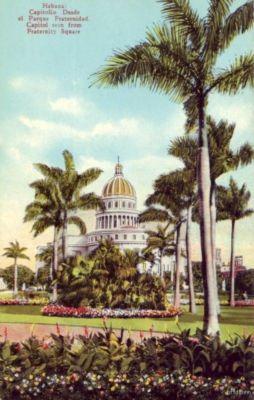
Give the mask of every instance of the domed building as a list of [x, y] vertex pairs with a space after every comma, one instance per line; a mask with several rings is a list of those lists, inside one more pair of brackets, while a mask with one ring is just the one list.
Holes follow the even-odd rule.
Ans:
[[146, 235], [144, 229], [140, 226], [138, 221], [139, 213], [137, 210], [137, 201], [136, 192], [132, 184], [124, 177], [122, 165], [118, 162], [115, 167], [115, 175], [104, 185], [102, 192], [102, 199], [106, 209], [96, 211], [96, 223], [94, 231], [82, 236], [68, 236], [67, 241], [67, 251], [68, 255], [84, 254], [88, 254], [97, 247], [100, 240], [104, 238], [113, 240], [116, 245], [121, 249], [133, 249], [142, 250], [146, 245]]

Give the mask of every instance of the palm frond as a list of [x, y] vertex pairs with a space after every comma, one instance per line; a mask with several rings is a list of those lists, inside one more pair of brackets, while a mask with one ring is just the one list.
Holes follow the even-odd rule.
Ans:
[[34, 237], [36, 237], [40, 234], [42, 233], [49, 228], [53, 226], [54, 226], [54, 222], [51, 218], [46, 216], [43, 216], [39, 218], [33, 223], [31, 231], [32, 230], [34, 233]]
[[75, 169], [75, 165], [73, 156], [70, 151], [66, 150], [64, 150], [63, 153], [64, 160], [65, 164], [65, 168], [67, 172], [74, 171]]
[[247, 2], [239, 7], [232, 13], [227, 17], [222, 28], [220, 36], [220, 50], [222, 50], [229, 46], [230, 42], [239, 34], [242, 34], [248, 30], [253, 25], [254, 19], [254, 0]]
[[162, 11], [165, 17], [173, 26], [178, 28], [182, 35], [184, 35], [187, 41], [190, 37], [192, 42], [196, 48], [200, 48], [204, 37], [204, 33], [203, 24], [197, 13], [192, 9], [188, 0], [159, 0], [159, 2], [163, 4]]
[[219, 75], [215, 76], [214, 80], [211, 85], [206, 94], [214, 88], [216, 88], [219, 92], [223, 93], [234, 94], [240, 89], [244, 88], [248, 85], [252, 87], [254, 86], [254, 54], [246, 54], [248, 55], [241, 56], [235, 60], [233, 64], [227, 69]]
[[69, 224], [73, 224], [78, 227], [79, 230], [81, 235], [87, 234], [86, 233], [87, 229], [86, 228], [86, 224], [84, 222], [80, 217], [76, 216], [71, 216], [67, 218], [67, 223]]
[[92, 168], [88, 169], [79, 175], [78, 182], [78, 187], [81, 189], [91, 183], [95, 181], [100, 176], [103, 171], [101, 169], [97, 168]]
[[103, 210], [105, 207], [104, 203], [101, 198], [101, 197], [92, 192], [90, 193], [84, 194], [79, 197], [73, 204], [74, 207], [77, 207], [83, 210], [89, 210], [99, 208]]
[[229, 13], [231, 4], [232, 4], [233, 0], [209, 0], [209, 7], [207, 17], [205, 22], [206, 28], [206, 52], [212, 53], [216, 54], [219, 46], [219, 41], [221, 26], [222, 28], [224, 20]]
[[186, 69], [186, 74], [176, 68], [172, 58], [161, 58], [157, 49], [146, 42], [145, 42], [124, 51], [115, 52], [113, 56], [108, 59], [106, 66], [94, 74], [96, 78], [92, 84], [95, 84], [99, 86], [107, 85], [108, 86], [117, 86], [128, 83], [132, 85], [139, 84], [142, 86], [146, 86], [152, 90], [166, 93], [173, 99], [178, 101], [184, 98], [192, 86], [191, 82], [188, 79], [189, 73]]
[[167, 221], [171, 218], [170, 217], [169, 213], [165, 210], [160, 209], [153, 207], [149, 207], [148, 209], [142, 212], [139, 216], [139, 222], [144, 223], [142, 222], [160, 221], [162, 222]]
[[237, 165], [241, 165], [244, 166], [250, 164], [254, 159], [254, 149], [252, 145], [248, 143], [246, 143], [242, 145], [236, 153]]

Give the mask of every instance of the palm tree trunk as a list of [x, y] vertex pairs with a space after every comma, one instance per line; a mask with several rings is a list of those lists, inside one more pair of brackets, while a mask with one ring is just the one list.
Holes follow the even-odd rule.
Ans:
[[214, 277], [212, 253], [211, 230], [210, 196], [211, 185], [210, 174], [210, 168], [208, 142], [207, 131], [205, 124], [205, 109], [203, 96], [201, 97], [199, 107], [199, 146], [198, 169], [198, 181], [199, 203], [200, 225], [201, 246], [202, 258], [202, 270], [204, 289], [204, 306], [203, 329], [208, 334], [215, 335], [219, 330], [218, 316], [216, 304], [214, 301]]
[[15, 296], [18, 292], [18, 273], [17, 258], [15, 258], [14, 261], [14, 294]]
[[215, 294], [214, 294], [217, 307], [217, 312], [219, 316], [220, 314], [220, 304], [218, 292], [217, 268], [216, 261], [216, 218], [217, 214], [216, 205], [216, 186], [214, 182], [211, 187], [211, 230], [212, 250], [213, 263], [214, 277], [214, 284]]
[[160, 270], [160, 278], [163, 279], [163, 270], [162, 263], [163, 251], [160, 251], [160, 262], [159, 260], [160, 266], [159, 265]]
[[180, 308], [180, 259], [181, 255], [180, 236], [181, 224], [179, 224], [176, 231], [176, 260], [175, 279], [175, 285], [174, 302], [174, 306], [178, 308], [179, 306]]
[[196, 314], [195, 294], [194, 290], [193, 275], [192, 267], [191, 250], [191, 232], [192, 212], [192, 206], [189, 206], [187, 212], [187, 216], [186, 237], [186, 244], [187, 260], [189, 291], [189, 311], [194, 314]]
[[[55, 227], [54, 229], [54, 233], [53, 246], [53, 280], [55, 281], [57, 277], [58, 263], [58, 231]], [[53, 301], [57, 302], [57, 282], [55, 282], [53, 286]]]
[[62, 241], [62, 249], [63, 257], [63, 261], [66, 261], [67, 253], [67, 215], [65, 211], [64, 215], [63, 224]]
[[230, 306], [233, 307], [235, 306], [235, 259], [234, 261], [235, 255], [234, 257], [235, 249], [235, 220], [232, 220], [231, 225], [231, 250], [230, 269]]

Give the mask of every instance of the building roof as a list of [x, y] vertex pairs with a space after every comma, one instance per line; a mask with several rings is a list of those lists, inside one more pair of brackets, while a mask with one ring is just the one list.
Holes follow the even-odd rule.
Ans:
[[114, 177], [110, 179], [104, 187], [102, 192], [102, 196], [104, 197], [117, 196], [125, 196], [134, 198], [136, 197], [136, 193], [134, 188], [132, 184], [125, 178], [122, 171], [123, 169], [122, 165], [118, 162], [115, 167], [115, 173]]

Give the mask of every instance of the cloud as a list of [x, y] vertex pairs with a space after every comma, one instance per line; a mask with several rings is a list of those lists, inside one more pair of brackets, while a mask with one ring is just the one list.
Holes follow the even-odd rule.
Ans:
[[[238, 96], [234, 97], [223, 96], [223, 100], [221, 96], [216, 94], [211, 97], [211, 100], [209, 106], [209, 112], [218, 119], [223, 118], [228, 120], [228, 122], [236, 124], [236, 134], [241, 131], [247, 132], [252, 130], [253, 125], [254, 121], [253, 107], [251, 102], [248, 98], [239, 100]], [[242, 137], [241, 141], [245, 139]]]
[[57, 87], [57, 81], [51, 78], [41, 77], [40, 77], [18, 76], [10, 80], [9, 83], [12, 89], [16, 91], [25, 92], [30, 92], [36, 94], [39, 92], [42, 93], [55, 91]]
[[83, 130], [75, 128], [71, 125], [54, 122], [41, 119], [36, 119], [23, 115], [19, 117], [19, 122], [29, 130], [30, 133], [24, 134], [23, 140], [29, 145], [33, 147], [38, 147], [44, 145], [42, 144], [48, 145], [49, 141], [54, 141], [60, 138], [61, 142], [65, 138], [69, 138], [81, 141], [86, 140], [90, 140], [96, 137], [107, 136], [128, 136], [137, 134], [141, 126], [140, 122], [133, 118], [124, 118], [118, 121], [107, 121], [98, 123], [88, 130]]
[[10, 157], [13, 159], [17, 161], [20, 161], [22, 157], [22, 155], [20, 151], [17, 147], [10, 147], [7, 151]]
[[50, 108], [54, 111], [58, 112], [65, 113], [77, 116], [84, 114], [89, 114], [94, 107], [92, 103], [87, 101], [86, 103], [83, 99], [82, 99], [74, 97], [62, 97], [53, 101], [49, 101]]

